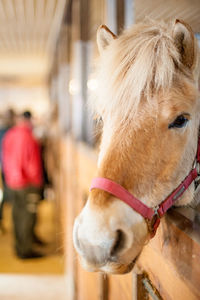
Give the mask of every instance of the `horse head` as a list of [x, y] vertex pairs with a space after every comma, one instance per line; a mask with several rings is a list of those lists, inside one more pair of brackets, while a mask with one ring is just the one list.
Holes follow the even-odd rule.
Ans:
[[[100, 54], [97, 76], [98, 80], [98, 97], [91, 105], [103, 120], [103, 129], [98, 162], [97, 176], [109, 179], [123, 187], [148, 207], [156, 207], [175, 189], [191, 170], [197, 149], [200, 110], [198, 96], [198, 91], [200, 63], [198, 46], [190, 26], [181, 20], [177, 20], [169, 25], [151, 21], [135, 25], [117, 37], [104, 25], [99, 28], [97, 35], [97, 42]], [[76, 218], [74, 228], [74, 245], [81, 258], [83, 266], [87, 269], [93, 271], [102, 271], [110, 273], [125, 273], [131, 270], [144, 245], [149, 241], [150, 235], [147, 222], [139, 213], [115, 196], [108, 192], [97, 188], [91, 190], [88, 200], [80, 215]], [[195, 191], [193, 182], [182, 197], [177, 201], [176, 205], [186, 205], [192, 202]]]

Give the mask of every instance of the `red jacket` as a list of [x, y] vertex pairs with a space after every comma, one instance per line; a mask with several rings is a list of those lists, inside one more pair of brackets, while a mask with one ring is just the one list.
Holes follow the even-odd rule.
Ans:
[[5, 176], [5, 180], [8, 187], [12, 189], [22, 189], [29, 186], [34, 186], [38, 187], [42, 186], [43, 179], [42, 178], [42, 163], [41, 158], [40, 147], [38, 143], [32, 134], [32, 130], [28, 122], [24, 122], [9, 130], [5, 135], [3, 139], [2, 148], [2, 153], [3, 171]]

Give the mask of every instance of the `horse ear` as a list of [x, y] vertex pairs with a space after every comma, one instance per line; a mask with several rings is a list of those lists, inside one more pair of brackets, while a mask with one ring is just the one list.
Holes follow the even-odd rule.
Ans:
[[100, 53], [109, 45], [112, 40], [116, 38], [116, 35], [110, 31], [108, 27], [106, 25], [102, 25], [98, 28], [97, 35], [97, 42], [98, 48]]
[[181, 60], [183, 64], [187, 67], [191, 69], [193, 67], [195, 60], [195, 48], [194, 35], [192, 30], [190, 26], [182, 20], [176, 19], [173, 29], [173, 36], [175, 44], [181, 56]]

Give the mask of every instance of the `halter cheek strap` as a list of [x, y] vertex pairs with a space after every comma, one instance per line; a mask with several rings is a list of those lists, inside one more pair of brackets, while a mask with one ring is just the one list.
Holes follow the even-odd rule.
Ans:
[[146, 219], [151, 220], [154, 214], [155, 213], [153, 209], [148, 207], [135, 197], [127, 190], [117, 183], [113, 181], [106, 178], [94, 178], [92, 181], [90, 190], [97, 188], [105, 191], [113, 195], [121, 200], [130, 206], [141, 215]]
[[93, 189], [100, 189], [105, 191], [113, 195], [127, 204], [142, 216], [144, 217], [147, 222], [149, 230], [150, 230], [151, 238], [156, 234], [156, 231], [160, 223], [160, 218], [166, 213], [168, 209], [174, 205], [174, 204], [182, 195], [189, 187], [194, 180], [199, 176], [200, 152], [200, 137], [198, 141], [198, 146], [197, 153], [193, 169], [190, 172], [178, 187], [162, 202], [155, 208], [150, 208], [143, 203], [135, 197], [127, 190], [123, 187], [117, 183], [109, 179], [105, 178], [94, 178], [91, 184], [90, 191]]

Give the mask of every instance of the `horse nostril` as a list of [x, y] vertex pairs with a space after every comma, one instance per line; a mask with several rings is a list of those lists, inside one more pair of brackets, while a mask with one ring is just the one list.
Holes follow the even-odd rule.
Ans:
[[122, 232], [124, 231], [118, 230], [116, 232], [116, 239], [110, 253], [111, 256], [115, 256], [117, 254], [124, 248], [125, 242], [125, 234]]

